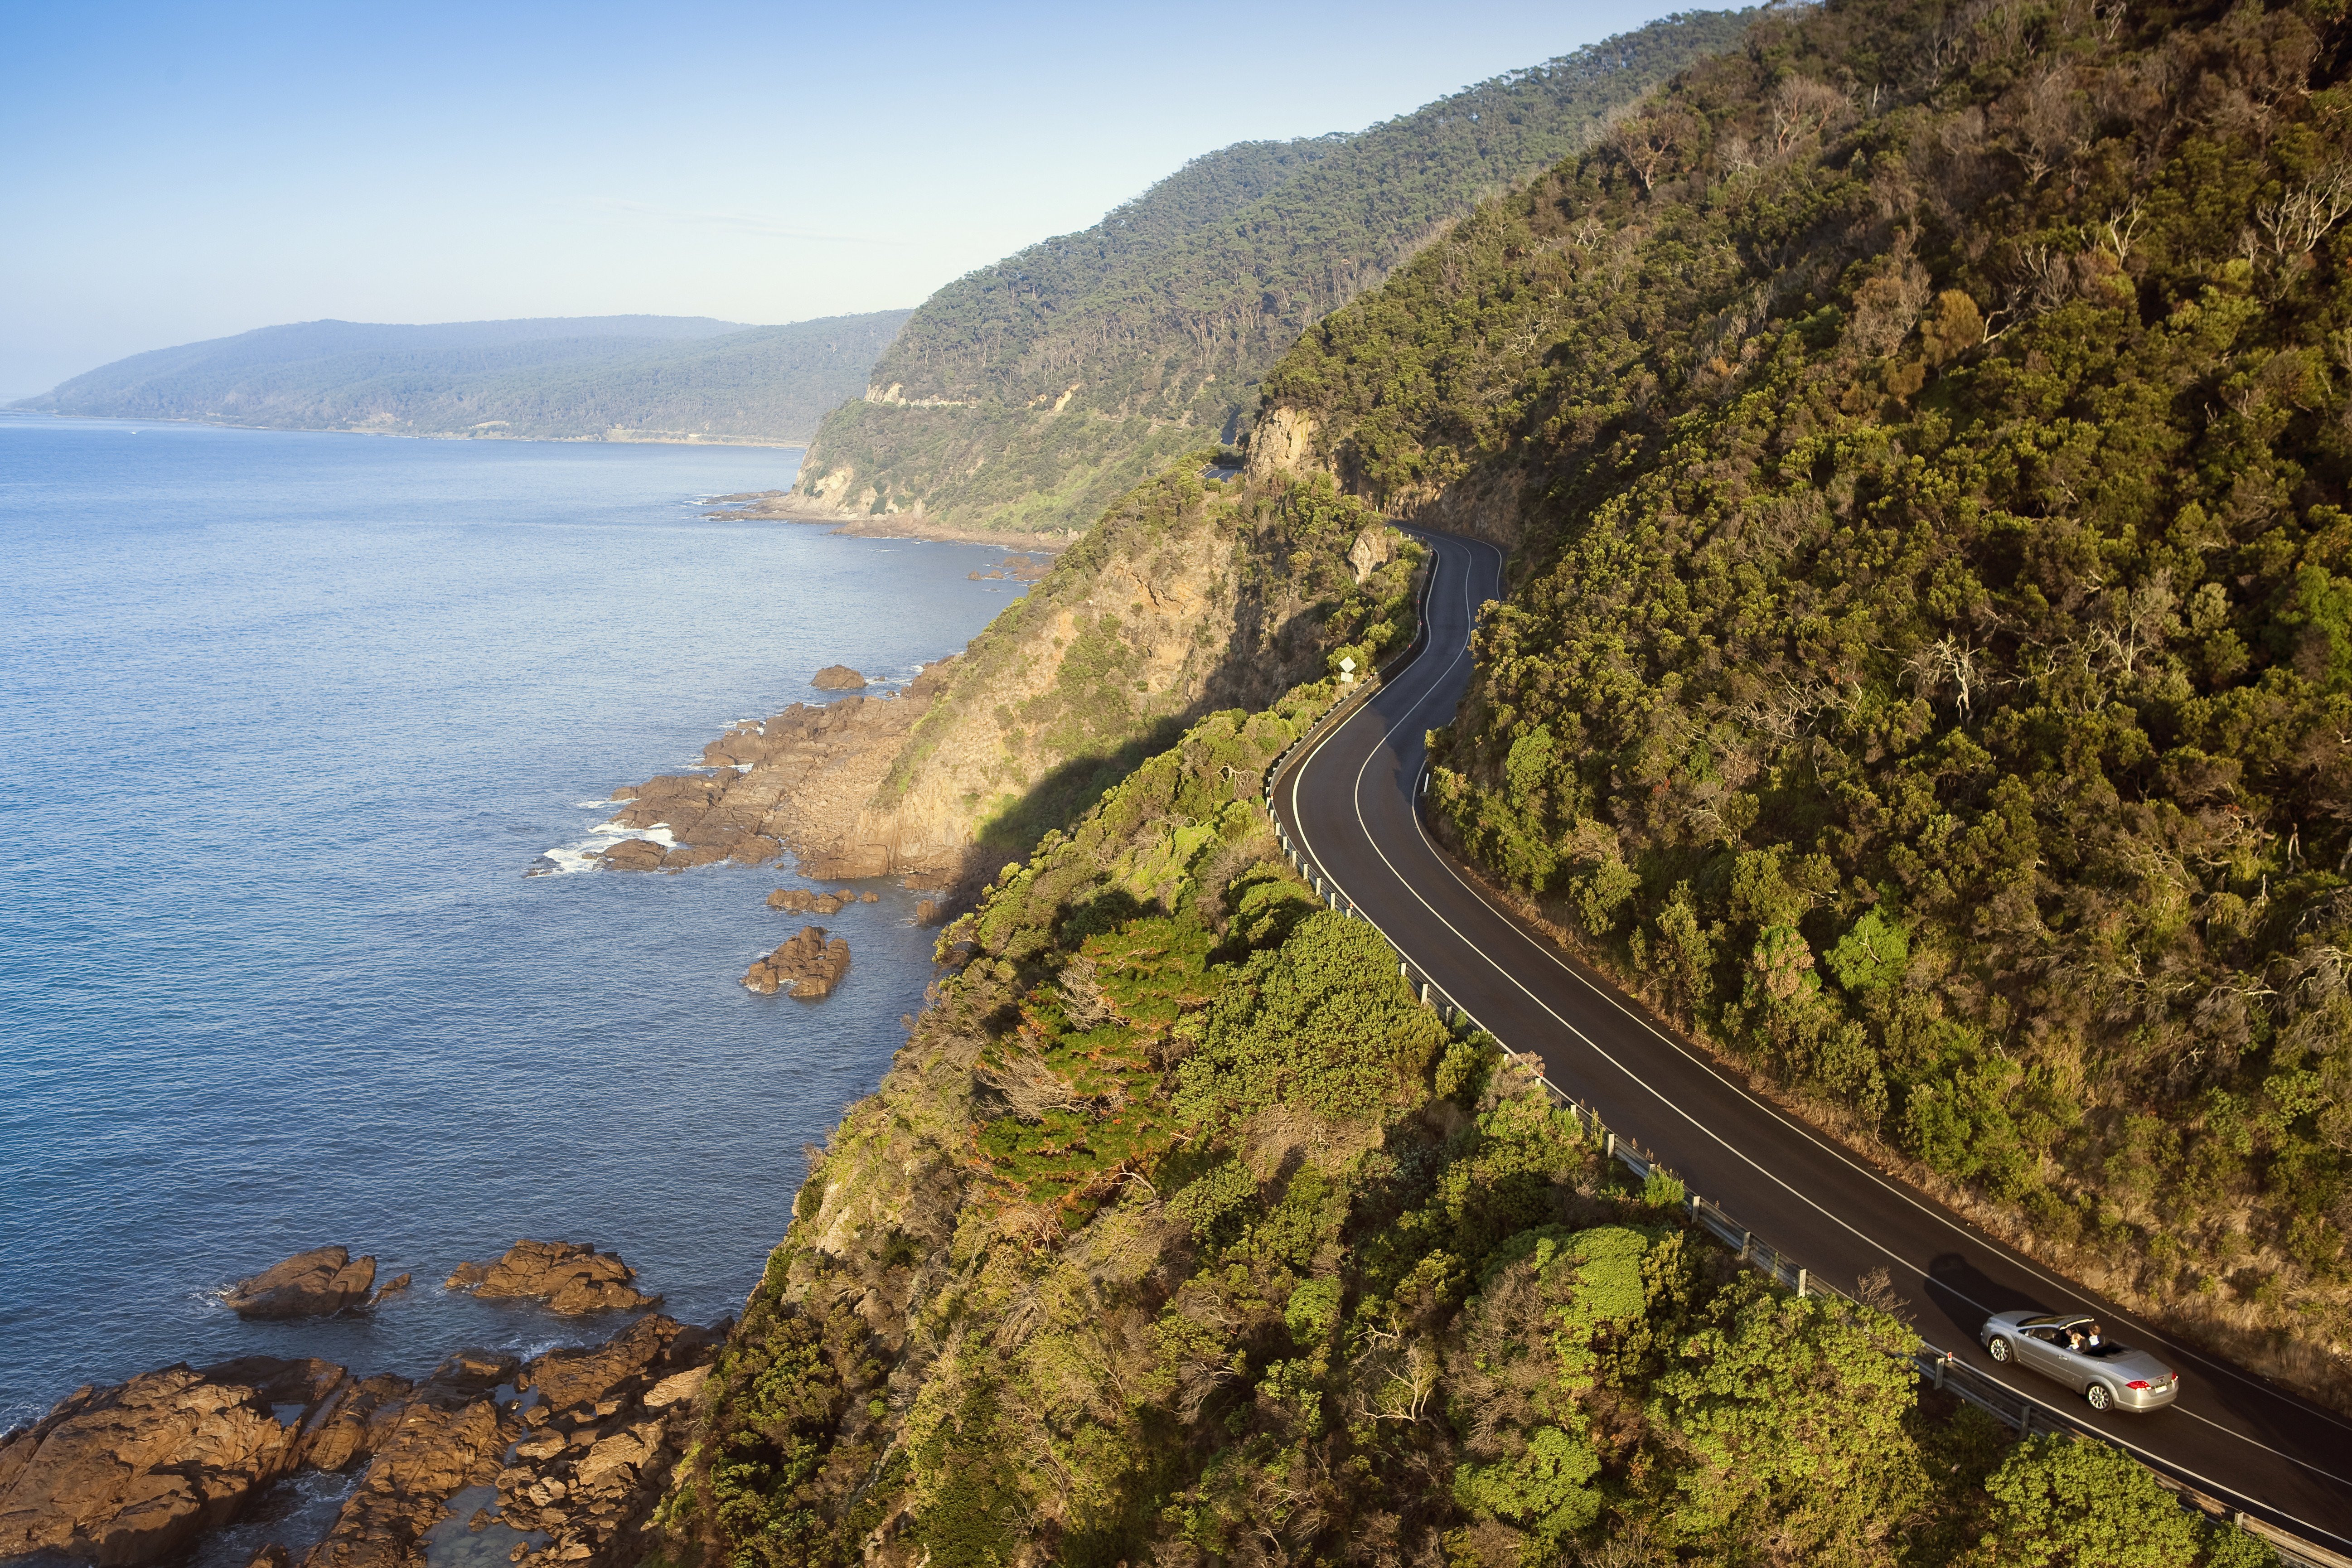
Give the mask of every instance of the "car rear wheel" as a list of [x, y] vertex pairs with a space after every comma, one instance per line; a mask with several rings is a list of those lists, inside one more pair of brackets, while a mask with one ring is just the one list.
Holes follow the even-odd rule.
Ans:
[[2085, 1398], [2094, 1410], [2104, 1412], [2109, 1408], [2113, 1401], [2113, 1396], [2105, 1384], [2094, 1383], [2085, 1390]]
[[1998, 1363], [2007, 1364], [2011, 1359], [2011, 1351], [2007, 1339], [1996, 1337], [1990, 1343], [1988, 1349], [1990, 1356]]

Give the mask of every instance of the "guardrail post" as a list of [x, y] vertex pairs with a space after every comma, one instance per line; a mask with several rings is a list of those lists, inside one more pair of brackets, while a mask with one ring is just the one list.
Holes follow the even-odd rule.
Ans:
[[1420, 988], [1420, 1001], [1422, 1005], [1425, 1007], [1430, 1005], [1431, 996], [1431, 989], [1429, 984], [1424, 980]]
[[1749, 1260], [1753, 1241], [1752, 1232], [1742, 1230], [1741, 1242], [1738, 1259], [1744, 1264]]
[[1604, 1159], [1614, 1159], [1616, 1155], [1616, 1135], [1612, 1132], [1607, 1132], [1604, 1137]]
[[1808, 1271], [1801, 1267], [1797, 1271], [1796, 1294], [1801, 1298], [1808, 1294]]
[[1947, 1370], [1950, 1361], [1950, 1353], [1947, 1352], [1936, 1361], [1933, 1380], [1934, 1388], [1939, 1392], [1944, 1390]]

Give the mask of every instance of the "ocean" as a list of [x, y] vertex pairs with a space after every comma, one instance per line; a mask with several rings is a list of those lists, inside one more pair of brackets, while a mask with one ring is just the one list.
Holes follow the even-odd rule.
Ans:
[[[786, 1226], [811, 1146], [881, 1077], [934, 971], [910, 895], [893, 885], [824, 922], [853, 943], [854, 967], [835, 996], [815, 1005], [744, 992], [742, 970], [803, 922], [762, 906], [791, 868], [540, 875], [590, 841], [612, 787], [687, 765], [728, 721], [822, 698], [806, 680], [832, 662], [897, 679], [963, 646], [1020, 588], [970, 577], [1002, 553], [983, 547], [841, 537], [807, 526], [704, 520], [698, 499], [790, 484], [800, 455], [788, 449], [416, 440], [0, 416], [0, 1431], [37, 1414], [80, 1384], [251, 1352], [316, 1356], [417, 1377], [460, 1346], [535, 1351], [604, 1338], [616, 1325], [444, 1292], [449, 1270], [532, 1236], [617, 1250], [674, 1316], [705, 1323], [736, 1311]], [[219, 1303], [223, 1287], [295, 1251], [332, 1243], [377, 1256], [380, 1280], [410, 1271], [416, 1285], [369, 1315], [294, 1324], [244, 1324]]]

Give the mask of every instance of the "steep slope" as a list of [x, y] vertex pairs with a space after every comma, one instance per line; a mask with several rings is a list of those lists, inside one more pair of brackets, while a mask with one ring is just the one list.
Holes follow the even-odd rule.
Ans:
[[293, 324], [136, 355], [78, 377], [15, 407], [69, 415], [203, 420], [287, 428], [377, 430], [383, 433], [579, 438], [805, 440], [827, 409], [865, 384], [865, 373], [909, 313], [891, 311], [753, 329], [702, 318], [623, 317], [535, 320], [408, 326], [324, 321]]
[[1137, 770], [1067, 835], [1052, 833], [940, 942], [960, 971], [943, 980], [877, 1094], [852, 1110], [802, 1186], [793, 1221], [698, 1401], [698, 1438], [658, 1515], [667, 1564], [768, 1568], [1357, 1563], [1361, 1564], [2136, 1563], [2252, 1566], [2269, 1556], [2250, 1538], [2195, 1519], [2115, 1450], [2047, 1436], [2029, 1443], [1925, 1390], [1898, 1355], [1916, 1341], [1886, 1310], [1773, 1289], [1681, 1222], [1680, 1186], [1661, 1173], [1633, 1190], [1526, 1073], [1418, 1004], [1370, 927], [1324, 909], [1289, 870], [1255, 796], [1261, 771], [1330, 694], [1326, 683], [1256, 714], [1217, 713]]
[[1695, 68], [1596, 148], [1479, 212], [1369, 298], [1318, 326], [1270, 377], [1255, 468], [1326, 468], [1387, 508], [1519, 544], [1513, 600], [1480, 633], [1479, 670], [1433, 795], [1461, 844], [1612, 973], [1858, 1142], [1955, 1192], [2091, 1283], [2342, 1403], [2352, 1395], [2346, 1233], [2352, 1228], [2352, 524], [2347, 524], [2352, 173], [2341, 19], [2326, 6], [1934, 5], [1864, 0], [1759, 23], [1744, 50]]
[[667, 775], [630, 789], [619, 820], [632, 829], [667, 828], [676, 847], [625, 841], [606, 856], [614, 868], [677, 869], [720, 859], [759, 863], [791, 848], [806, 873], [820, 877], [902, 875], [974, 889], [1006, 858], [1022, 856], [1048, 829], [1066, 826], [1101, 793], [1201, 714], [1223, 706], [1258, 707], [1351, 653], [1362, 664], [1411, 640], [1415, 549], [1328, 480], [1203, 480], [1198, 454], [1123, 497], [1025, 597], [1008, 606], [961, 656], [931, 667], [902, 695], [796, 707], [761, 723], [737, 727], [705, 749], [706, 773]]
[[1480, 85], [1360, 132], [1290, 143], [1244, 143], [1198, 160], [1083, 233], [1054, 238], [951, 284], [925, 303], [876, 368], [865, 397], [829, 415], [804, 468], [798, 496], [813, 514], [839, 517], [912, 512], [952, 529], [1077, 530], [1167, 458], [1204, 443], [1233, 439], [1255, 405], [1257, 378], [1309, 322], [1380, 279], [1438, 226], [1587, 142], [1610, 114], [1693, 58], [1732, 43], [1743, 23], [1731, 13], [1692, 13]]

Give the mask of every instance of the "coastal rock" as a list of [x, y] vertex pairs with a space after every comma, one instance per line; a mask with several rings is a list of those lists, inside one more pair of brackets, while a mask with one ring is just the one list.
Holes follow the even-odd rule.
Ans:
[[820, 690], [863, 690], [870, 684], [861, 673], [845, 666], [833, 665], [820, 670], [812, 678], [811, 684]]
[[829, 915], [836, 912], [854, 899], [838, 894], [811, 891], [798, 889], [778, 889], [770, 894], [766, 901], [769, 908], [797, 913], [816, 913]]
[[511, 1462], [496, 1477], [500, 1515], [515, 1530], [545, 1532], [546, 1543], [520, 1558], [525, 1568], [633, 1563], [647, 1550], [644, 1529], [694, 1429], [693, 1402], [724, 1339], [725, 1324], [708, 1330], [687, 1327], [658, 1315], [645, 1319], [601, 1347], [551, 1352], [525, 1366], [516, 1385], [539, 1400], [528, 1414], [537, 1435], [516, 1447]]
[[935, 926], [942, 921], [945, 911], [944, 901], [937, 899], [925, 899], [918, 901], [915, 918], [916, 925], [925, 927]]
[[855, 820], [912, 730], [950, 679], [960, 661], [949, 658], [928, 666], [899, 697], [890, 700], [851, 692], [827, 703], [796, 704], [766, 720], [733, 725], [703, 751], [705, 772], [665, 775], [612, 791], [617, 824], [634, 830], [667, 826], [679, 847], [662, 858], [615, 845], [603, 861], [611, 869], [679, 869], [717, 860], [761, 865], [780, 858], [787, 846], [800, 858], [800, 873], [814, 880], [850, 880], [907, 869], [887, 843], [842, 835], [840, 827]]
[[290, 1568], [290, 1555], [287, 1548], [279, 1543], [273, 1542], [261, 1547], [248, 1563], [247, 1568]]
[[381, 1303], [386, 1297], [406, 1291], [412, 1284], [412, 1274], [404, 1272], [377, 1289], [365, 1303], [366, 1308], [372, 1309]]
[[46, 1550], [110, 1568], [133, 1568], [176, 1553], [201, 1531], [231, 1522], [258, 1491], [304, 1461], [320, 1418], [349, 1388], [344, 1368], [318, 1361], [248, 1358], [197, 1372], [179, 1363], [104, 1389], [84, 1387], [60, 1403], [39, 1423], [0, 1446], [0, 1559]]
[[423, 1562], [422, 1538], [447, 1514], [447, 1499], [468, 1485], [488, 1485], [497, 1479], [505, 1447], [523, 1436], [520, 1421], [501, 1414], [493, 1395], [499, 1384], [517, 1375], [518, 1359], [492, 1352], [467, 1351], [450, 1358], [401, 1406], [396, 1420], [325, 1538], [304, 1557], [302, 1568], [415, 1568]]
[[445, 1283], [448, 1289], [468, 1290], [479, 1298], [539, 1299], [558, 1313], [575, 1314], [611, 1310], [631, 1310], [656, 1305], [661, 1298], [638, 1292], [631, 1283], [636, 1276], [617, 1255], [600, 1253], [588, 1245], [523, 1239], [493, 1263], [462, 1263]]
[[380, 1449], [396, 1430], [415, 1388], [407, 1379], [394, 1374], [380, 1374], [343, 1384], [304, 1426], [310, 1435], [303, 1462], [320, 1470], [339, 1470]]
[[850, 965], [850, 948], [845, 939], [835, 937], [828, 941], [824, 927], [808, 926], [751, 966], [742, 982], [746, 987], [759, 994], [772, 994], [782, 988], [793, 997], [808, 1000], [824, 998], [835, 989]]
[[223, 1300], [243, 1319], [278, 1320], [328, 1315], [367, 1302], [376, 1269], [373, 1256], [352, 1259], [345, 1247], [332, 1245], [299, 1254], [236, 1284]]
[[601, 858], [607, 868], [617, 870], [650, 870], [661, 868], [666, 850], [659, 845], [644, 839], [625, 839], [604, 849]]

